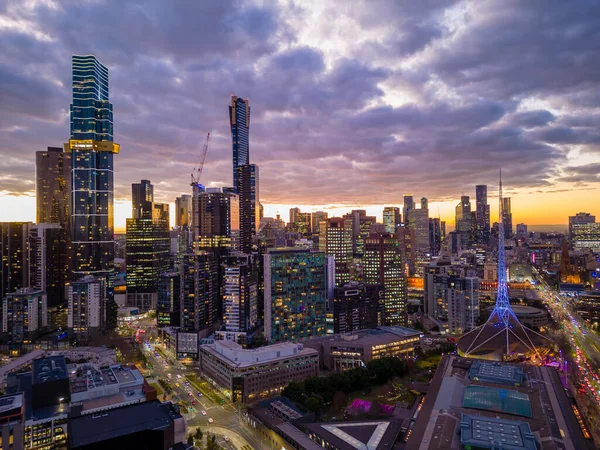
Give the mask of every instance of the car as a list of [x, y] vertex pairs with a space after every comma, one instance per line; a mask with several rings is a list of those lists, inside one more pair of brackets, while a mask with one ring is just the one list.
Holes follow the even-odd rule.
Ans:
[[192, 392], [188, 392], [188, 394], [190, 397], [193, 396]]
[[179, 374], [177, 374], [177, 378], [180, 379], [183, 377]]
[[203, 410], [202, 409], [201, 414], [204, 416], [208, 415], [207, 414], [207, 412]]
[[212, 424], [214, 421], [211, 417], [210, 419], [209, 417], [208, 422]]
[[187, 380], [185, 383], [186, 386], [189, 386], [190, 384]]
[[196, 401], [194, 399], [192, 402], [192, 405], [196, 405]]
[[226, 436], [224, 436], [224, 440], [227, 442], [231, 441], [230, 440], [230, 438]]
[[198, 397], [202, 397], [203, 394], [201, 392], [197, 392]]

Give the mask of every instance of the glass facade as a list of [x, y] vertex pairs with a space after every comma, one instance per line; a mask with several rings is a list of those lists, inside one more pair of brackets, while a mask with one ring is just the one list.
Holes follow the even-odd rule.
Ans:
[[232, 136], [233, 154], [233, 185], [235, 193], [239, 193], [240, 181], [239, 183], [238, 167], [249, 164], [249, 138], [250, 112], [249, 101], [233, 96], [229, 109], [231, 132]]
[[118, 145], [113, 144], [112, 105], [109, 101], [108, 69], [93, 56], [89, 55], [82, 56], [74, 55], [72, 60], [73, 68], [73, 102], [71, 106], [71, 140], [64, 146], [71, 154], [72, 171], [71, 176], [72, 191], [71, 196], [71, 220], [73, 247], [73, 272], [80, 275], [93, 273], [98, 275], [112, 272], [114, 253], [114, 189], [113, 154], [118, 152]]
[[316, 252], [292, 250], [274, 250], [265, 255], [265, 335], [270, 342], [283, 341], [292, 341], [308, 337], [326, 334], [326, 315], [327, 293], [326, 260], [325, 254], [321, 252]]
[[240, 241], [240, 248], [243, 253], [250, 253], [252, 250], [252, 239], [256, 234], [259, 228], [260, 222], [259, 193], [259, 173], [258, 166], [252, 164], [248, 164], [238, 167], [239, 193]]

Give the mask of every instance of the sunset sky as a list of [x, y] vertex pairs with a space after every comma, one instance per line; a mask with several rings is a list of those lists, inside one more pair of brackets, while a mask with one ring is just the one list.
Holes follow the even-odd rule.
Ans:
[[148, 178], [155, 186], [155, 200], [172, 203], [176, 196], [190, 192], [189, 176], [198, 159], [207, 131], [213, 135], [201, 182], [213, 186], [231, 186], [231, 137], [227, 120], [231, 94], [251, 99], [250, 160], [260, 167], [260, 198], [267, 216], [281, 215], [287, 221], [289, 207], [298, 206], [307, 211], [326, 210], [338, 214], [361, 207], [380, 217], [383, 206], [401, 206], [404, 193], [430, 199], [430, 214], [454, 224], [454, 206], [461, 195], [475, 196], [475, 184], [488, 184], [493, 222], [497, 217], [498, 168], [502, 167], [505, 194], [513, 199], [513, 224], [566, 224], [569, 216], [584, 210], [600, 217], [600, 3], [595, 1], [520, 0], [474, 1], [431, 0], [309, 1], [121, 1], [9, 1], [0, 3], [0, 221], [35, 220], [35, 152], [68, 141], [72, 54], [95, 54], [110, 70], [110, 97], [114, 107], [114, 136], [122, 151], [115, 158], [115, 228], [120, 231], [130, 213], [131, 183]]

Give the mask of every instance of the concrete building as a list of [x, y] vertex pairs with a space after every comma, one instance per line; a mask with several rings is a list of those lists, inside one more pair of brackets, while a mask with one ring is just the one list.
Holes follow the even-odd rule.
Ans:
[[5, 339], [13, 343], [21, 343], [32, 340], [45, 330], [48, 325], [48, 318], [47, 297], [45, 292], [31, 289], [32, 288], [23, 288], [5, 296], [2, 302], [2, 331]]
[[192, 202], [192, 198], [190, 194], [185, 194], [176, 198], [175, 203], [175, 225], [178, 227], [185, 227], [190, 228], [191, 226]]
[[454, 277], [450, 277], [447, 281], [445, 292], [446, 302], [448, 310], [448, 330], [451, 334], [460, 335], [468, 331], [477, 327], [480, 314], [479, 293], [479, 279], [475, 277], [466, 277], [462, 278]]
[[319, 359], [326, 370], [341, 371], [362, 366], [373, 359], [390, 356], [399, 357], [413, 357], [414, 348], [419, 345], [421, 332], [409, 328], [394, 326], [382, 326], [374, 329], [360, 330], [345, 334], [305, 339], [301, 341], [304, 347], [315, 349], [319, 354]]
[[106, 279], [87, 276], [79, 280], [72, 282], [68, 287], [68, 326], [71, 336], [77, 341], [82, 343], [88, 341], [93, 334], [101, 332], [106, 327]]
[[327, 280], [327, 267], [325, 254], [321, 252], [312, 252], [308, 250], [289, 248], [287, 249], [271, 249], [264, 257], [264, 300], [265, 336], [269, 342], [292, 341], [306, 337], [326, 334]]
[[383, 214], [383, 224], [387, 233], [392, 233], [397, 234], [398, 230], [402, 223], [401, 217], [400, 208], [396, 207], [384, 207]]
[[25, 398], [23, 393], [16, 393], [7, 395], [0, 396], [0, 450], [24, 450], [25, 404]]
[[333, 256], [335, 260], [335, 281], [337, 286], [344, 285], [350, 281], [350, 265], [352, 261], [353, 247], [353, 240], [352, 229], [345, 227], [345, 220], [338, 217], [334, 217], [322, 222], [320, 226], [319, 246], [319, 250], [329, 256]]
[[349, 332], [364, 329], [374, 328], [384, 324], [384, 291], [382, 286], [378, 284], [365, 284], [352, 282], [334, 290], [333, 307], [333, 317], [334, 327], [333, 332], [336, 334]]
[[245, 350], [239, 344], [226, 340], [200, 346], [200, 369], [202, 376], [234, 402], [253, 403], [279, 394], [284, 387], [292, 381], [302, 381], [307, 378], [318, 374], [319, 359], [317, 351], [302, 345], [288, 342], [270, 345], [251, 350]]

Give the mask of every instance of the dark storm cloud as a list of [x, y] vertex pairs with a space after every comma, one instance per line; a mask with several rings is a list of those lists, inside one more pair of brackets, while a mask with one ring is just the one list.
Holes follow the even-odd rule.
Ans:
[[[541, 190], [558, 182], [593, 182], [594, 175], [566, 165], [573, 145], [583, 154], [598, 152], [600, 92], [596, 85], [600, 75], [598, 6], [596, 2], [498, 1], [449, 2], [445, 0], [333, 2], [317, 15], [303, 2], [282, 7], [266, 1], [265, 7], [235, 0], [214, 2], [150, 0], [40, 3], [26, 6], [15, 0], [2, 11], [4, 27], [0, 32], [0, 131], [0, 192], [32, 192], [34, 151], [65, 143], [69, 134], [70, 56], [74, 53], [93, 53], [110, 68], [111, 98], [114, 105], [115, 139], [123, 149], [116, 159], [116, 198], [128, 199], [131, 183], [147, 177], [154, 182], [158, 199], [170, 201], [189, 190], [189, 174], [197, 163], [207, 131], [213, 136], [203, 175], [204, 184], [231, 184], [231, 144], [227, 108], [232, 94], [251, 99], [251, 160], [260, 165], [261, 197], [264, 203], [355, 205], [379, 203], [398, 204], [404, 190], [436, 199], [454, 199], [478, 183], [494, 184], [501, 165], [507, 186]], [[302, 40], [299, 31], [316, 23], [316, 36]], [[332, 39], [341, 39], [341, 46], [329, 45]], [[402, 92], [390, 95], [388, 89]]]

